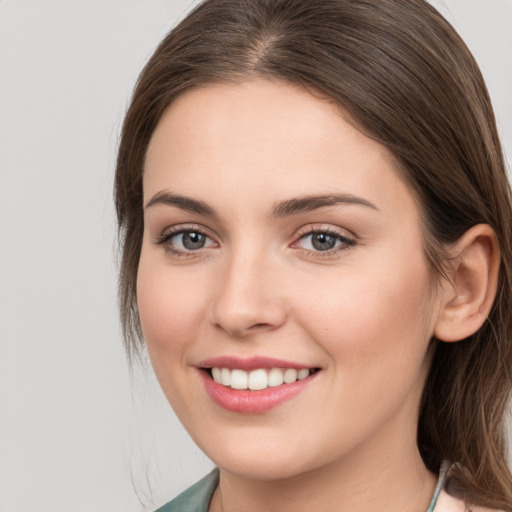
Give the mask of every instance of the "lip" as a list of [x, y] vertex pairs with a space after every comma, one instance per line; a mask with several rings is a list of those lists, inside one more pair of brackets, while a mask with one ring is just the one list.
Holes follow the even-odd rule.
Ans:
[[209, 369], [215, 367], [220, 368], [239, 369], [247, 371], [250, 371], [263, 368], [293, 368], [299, 370], [301, 369], [312, 368], [312, 366], [299, 363], [261, 356], [256, 356], [249, 358], [241, 358], [233, 356], [219, 356], [202, 361], [198, 364], [198, 368]]
[[275, 408], [299, 395], [316, 377], [321, 372], [314, 372], [304, 379], [274, 387], [268, 387], [262, 390], [237, 390], [215, 382], [207, 370], [213, 367], [235, 369], [241, 369], [247, 371], [263, 368], [292, 368], [296, 369], [313, 368], [309, 366], [265, 357], [256, 357], [248, 359], [242, 359], [234, 357], [218, 357], [203, 361], [198, 367], [199, 373], [206, 391], [212, 401], [223, 409], [236, 413], [253, 414], [262, 413]]

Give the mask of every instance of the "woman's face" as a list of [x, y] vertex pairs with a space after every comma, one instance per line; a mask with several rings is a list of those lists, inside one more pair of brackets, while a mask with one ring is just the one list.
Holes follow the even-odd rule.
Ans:
[[137, 282], [137, 299], [145, 340], [156, 375], [168, 400], [195, 441], [217, 465], [233, 474], [257, 478], [282, 478], [329, 466], [416, 451], [416, 429], [419, 403], [430, 361], [427, 352], [440, 306], [430, 284], [428, 268], [422, 248], [420, 217], [412, 195], [397, 175], [388, 150], [355, 129], [332, 104], [291, 85], [257, 80], [235, 85], [215, 85], [186, 92], [169, 107], [155, 131], [147, 153], [144, 175], [144, 235]]

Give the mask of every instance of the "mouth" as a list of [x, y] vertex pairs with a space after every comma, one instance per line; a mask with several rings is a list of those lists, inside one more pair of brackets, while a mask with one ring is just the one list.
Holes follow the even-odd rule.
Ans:
[[258, 357], [247, 359], [243, 359], [228, 357], [221, 357], [205, 361], [197, 366], [207, 393], [214, 403], [226, 410], [238, 413], [262, 413], [276, 407], [302, 393], [323, 369], [316, 367], [308, 367], [304, 365], [275, 359]]
[[278, 367], [270, 368], [261, 368], [250, 371], [237, 368], [232, 369], [224, 367], [214, 367], [204, 369], [214, 382], [231, 389], [240, 390], [260, 391], [269, 388], [273, 388], [291, 384], [306, 379], [311, 375], [319, 371], [319, 368], [282, 368]]

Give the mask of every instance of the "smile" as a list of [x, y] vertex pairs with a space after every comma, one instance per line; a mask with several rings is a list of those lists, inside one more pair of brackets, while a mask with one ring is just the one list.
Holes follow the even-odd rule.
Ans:
[[204, 361], [197, 366], [206, 391], [211, 400], [218, 406], [226, 410], [238, 413], [262, 413], [277, 407], [302, 393], [321, 372], [319, 367], [309, 367], [304, 364], [264, 357], [254, 357], [247, 359], [223, 356]]
[[273, 387], [277, 387], [286, 384], [291, 384], [299, 380], [305, 379], [316, 370], [305, 368], [298, 369], [290, 368], [275, 368], [267, 369], [261, 368], [250, 371], [246, 371], [241, 369], [234, 369], [214, 367], [211, 370], [211, 376], [216, 383], [233, 389], [258, 391]]

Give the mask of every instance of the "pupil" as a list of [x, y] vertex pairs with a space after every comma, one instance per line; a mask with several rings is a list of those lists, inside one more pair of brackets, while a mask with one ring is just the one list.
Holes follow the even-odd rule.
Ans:
[[314, 248], [320, 251], [330, 250], [330, 249], [334, 248], [336, 241], [335, 237], [331, 235], [324, 233], [317, 233], [313, 235], [312, 244]]
[[183, 234], [182, 242], [184, 247], [189, 250], [199, 249], [203, 247], [205, 243], [205, 237], [201, 233], [195, 232], [188, 232]]

